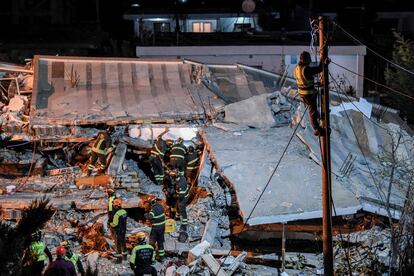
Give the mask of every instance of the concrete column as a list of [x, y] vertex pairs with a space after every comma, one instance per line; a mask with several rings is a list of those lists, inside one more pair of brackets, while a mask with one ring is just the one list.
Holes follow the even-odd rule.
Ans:
[[356, 97], [359, 98], [363, 97], [363, 91], [364, 85], [363, 87], [364, 80], [362, 76], [364, 75], [364, 56], [362, 55], [357, 55], [356, 70], [356, 72], [361, 76], [357, 76], [356, 79], [356, 88], [355, 86], [356, 92]]
[[139, 29], [140, 25], [139, 21], [136, 17], [134, 20], [133, 18], [134, 26], [134, 35], [135, 37], [139, 37], [140, 35]]

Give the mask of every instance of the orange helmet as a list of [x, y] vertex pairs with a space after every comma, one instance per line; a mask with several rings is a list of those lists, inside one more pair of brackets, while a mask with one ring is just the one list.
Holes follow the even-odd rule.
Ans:
[[116, 198], [113, 202], [113, 206], [116, 206], [121, 207], [122, 203], [122, 200], [120, 198]]

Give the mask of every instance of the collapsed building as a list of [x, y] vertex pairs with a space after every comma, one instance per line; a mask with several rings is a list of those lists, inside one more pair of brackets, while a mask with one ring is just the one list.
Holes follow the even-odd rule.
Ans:
[[[9, 87], [3, 95], [1, 110], [2, 149], [0, 171], [1, 175], [18, 177], [13, 179], [2, 178], [0, 183], [3, 193], [0, 197], [2, 219], [18, 221], [20, 212], [39, 196], [47, 195], [54, 207], [61, 211], [53, 219], [49, 226], [69, 238], [82, 237], [79, 242], [84, 253], [96, 250], [106, 257], [112, 241], [98, 233], [105, 232], [104, 213], [106, 209], [106, 199], [102, 187], [113, 186], [123, 198], [123, 206], [134, 220], [129, 220], [129, 239], [132, 243], [138, 230], [150, 231], [143, 221], [143, 201], [148, 194], [164, 199], [161, 187], [154, 184], [148, 162], [148, 153], [156, 137], [167, 129], [164, 139], [182, 137], [186, 144], [204, 145], [196, 184], [192, 190], [192, 201], [189, 205], [190, 242], [180, 244], [172, 234], [167, 238], [166, 251], [172, 254], [186, 253], [193, 272], [200, 268], [192, 262], [202, 257], [206, 246], [214, 256], [226, 256], [230, 250], [245, 250], [243, 242], [286, 238], [291, 241], [320, 240], [322, 231], [321, 177], [319, 144], [311, 129], [303, 104], [297, 99], [294, 80], [241, 64], [233, 65], [204, 64], [189, 60], [159, 60], [34, 56], [33, 69], [1, 67], [6, 71], [19, 73], [17, 77], [3, 79]], [[332, 91], [331, 133], [332, 143], [332, 200], [334, 204], [333, 230], [335, 234], [350, 233], [370, 228], [380, 222], [399, 219], [405, 203], [405, 198], [411, 179], [404, 174], [414, 157], [412, 133], [399, 118], [397, 111]], [[112, 137], [116, 142], [116, 148], [105, 174], [84, 178], [80, 172], [86, 168], [88, 146], [97, 133], [109, 126], [113, 127]], [[390, 151], [401, 162], [396, 166], [388, 161]], [[203, 260], [214, 275], [214, 260]], [[32, 92], [23, 80], [33, 78]], [[15, 186], [17, 193], [6, 192], [6, 186]], [[389, 182], [391, 170], [400, 180]], [[56, 235], [49, 234], [50, 243], [55, 243]], [[240, 260], [247, 257], [234, 252]], [[226, 272], [244, 268], [233, 267]]]

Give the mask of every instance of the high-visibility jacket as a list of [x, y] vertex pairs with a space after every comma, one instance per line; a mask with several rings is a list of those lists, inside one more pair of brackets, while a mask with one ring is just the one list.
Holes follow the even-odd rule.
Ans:
[[78, 272], [78, 264], [79, 256], [75, 253], [71, 253], [70, 257], [69, 258], [67, 254], [64, 259], [67, 261], [70, 261], [74, 266], [77, 272]]
[[198, 152], [196, 151], [189, 153], [185, 156], [186, 162], [186, 169], [189, 170], [193, 170], [198, 168], [199, 163], [199, 159]]
[[177, 144], [173, 145], [170, 151], [170, 158], [172, 159], [176, 158], [185, 159], [185, 157], [187, 150], [184, 144], [180, 143], [181, 144]]
[[98, 138], [94, 143], [92, 149], [92, 151], [96, 152], [96, 153], [105, 155], [108, 153], [112, 150], [111, 142], [111, 138], [105, 133], [103, 138]]
[[113, 195], [109, 197], [108, 200], [108, 205], [107, 209], [108, 207], [108, 212], [112, 212], [113, 210], [113, 201], [114, 201], [116, 197], [117, 196]]
[[162, 205], [158, 203], [155, 203], [152, 207], [150, 212], [149, 215], [149, 216], [152, 226], [156, 226], [165, 225], [165, 216], [164, 209]]
[[316, 94], [318, 93], [314, 86], [314, 82], [313, 77], [310, 79], [306, 78], [305, 73], [305, 69], [309, 66], [307, 65], [296, 65], [295, 69], [294, 70], [294, 76], [296, 80], [298, 88], [298, 93], [303, 95]]
[[187, 182], [183, 176], [180, 176], [177, 182], [176, 183], [176, 192], [179, 199], [181, 200], [187, 197], [188, 197], [189, 191], [189, 187], [187, 183]]
[[110, 225], [110, 226], [116, 230], [118, 234], [121, 234], [126, 232], [126, 227], [127, 213], [124, 209], [120, 209], [118, 210], [117, 210]]
[[165, 141], [160, 137], [158, 137], [155, 142], [151, 150], [151, 155], [158, 157], [162, 159], [163, 159], [166, 152], [168, 148], [168, 147]]
[[46, 260], [46, 255], [44, 251], [45, 251], [46, 247], [45, 243], [40, 241], [38, 241], [32, 243], [30, 248], [35, 261], [38, 262]]
[[133, 248], [131, 253], [130, 262], [131, 263], [135, 266], [150, 266], [153, 261], [154, 263], [155, 257], [155, 252], [153, 246], [152, 246], [148, 244], [144, 243], [138, 245]]

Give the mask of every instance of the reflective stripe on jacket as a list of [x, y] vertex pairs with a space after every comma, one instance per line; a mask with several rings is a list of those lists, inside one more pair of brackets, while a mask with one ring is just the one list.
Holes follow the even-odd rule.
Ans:
[[313, 94], [317, 94], [318, 92], [314, 87], [314, 80], [312, 79], [307, 79], [305, 75], [305, 68], [309, 65], [296, 65], [295, 69], [294, 70], [294, 76], [296, 80], [298, 88], [298, 93], [304, 95]]
[[46, 260], [46, 256], [44, 252], [46, 247], [45, 243], [43, 242], [37, 241], [39, 242], [33, 242], [31, 245], [31, 250], [35, 261], [38, 262]]
[[165, 223], [165, 217], [164, 208], [159, 203], [155, 203], [152, 207], [150, 213], [149, 213], [151, 224], [152, 222], [152, 226], [164, 225]]
[[171, 153], [170, 158], [179, 158], [184, 159], [187, 151], [186, 147], [182, 144], [175, 144], [171, 149]]
[[180, 177], [177, 184], [176, 182], [176, 192], [179, 197], [179, 198], [183, 198], [188, 197], [189, 187], [187, 183], [187, 182], [184, 177], [180, 176]]
[[154, 144], [151, 150], [151, 154], [158, 157], [163, 158], [168, 148], [165, 142], [162, 138], [157, 138], [157, 139]]

